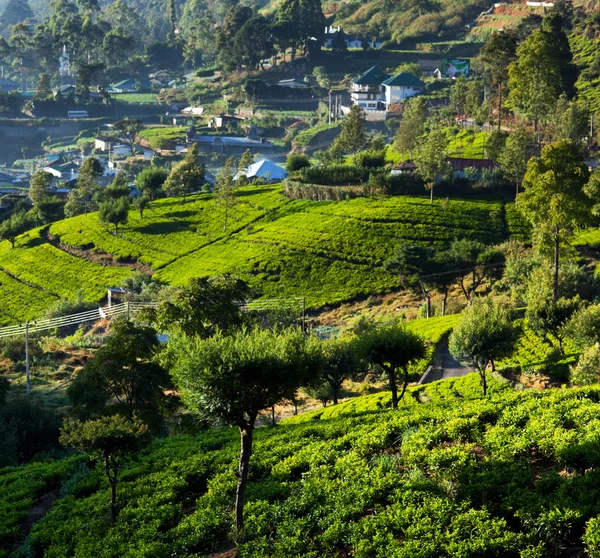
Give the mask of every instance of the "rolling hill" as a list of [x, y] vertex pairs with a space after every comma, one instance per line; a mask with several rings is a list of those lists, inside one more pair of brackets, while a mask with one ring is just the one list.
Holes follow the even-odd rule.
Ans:
[[141, 217], [135, 210], [130, 211], [129, 222], [117, 233], [99, 222], [96, 214], [82, 215], [30, 231], [19, 238], [14, 250], [7, 241], [0, 244], [0, 323], [4, 325], [37, 318], [58, 299], [74, 298], [80, 289], [86, 301], [100, 302], [109, 287], [118, 286], [138, 268], [154, 273], [156, 278], [173, 285], [184, 285], [190, 277], [231, 273], [248, 281], [258, 296], [275, 297], [304, 296], [310, 308], [397, 288], [397, 278], [383, 269], [383, 263], [392, 255], [398, 240], [403, 238], [442, 246], [457, 238], [474, 238], [489, 244], [499, 243], [512, 235], [522, 235], [522, 223], [512, 206], [499, 201], [459, 200], [429, 204], [428, 199], [417, 197], [361, 198], [340, 202], [291, 201], [284, 197], [279, 186], [250, 186], [241, 190], [225, 232], [223, 214], [210, 194], [157, 200]]
[[122, 471], [119, 493], [121, 511], [114, 526], [107, 521], [109, 489], [102, 470], [77, 457], [3, 470], [0, 527], [6, 545], [0, 556], [7, 556], [11, 544], [20, 545], [19, 527], [37, 496], [56, 489], [61, 495], [43, 519], [35, 525], [24, 548], [33, 555], [58, 556], [190, 557], [195, 556], [353, 556], [358, 558], [409, 557], [413, 558], [584, 556], [598, 556], [600, 530], [598, 433], [600, 429], [600, 391], [596, 388], [515, 392], [498, 376], [491, 381], [491, 397], [480, 399], [477, 374], [410, 389], [398, 412], [388, 410], [389, 393], [374, 394], [284, 421], [274, 428], [257, 428], [246, 507], [246, 528], [233, 554], [228, 538], [231, 528], [240, 435], [232, 428], [156, 440]]

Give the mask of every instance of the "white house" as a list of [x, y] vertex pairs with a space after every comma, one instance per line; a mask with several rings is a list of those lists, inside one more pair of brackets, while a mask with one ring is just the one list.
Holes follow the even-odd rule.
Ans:
[[111, 150], [114, 145], [118, 144], [119, 139], [111, 136], [97, 136], [94, 141], [94, 148], [100, 151], [107, 152]]
[[[250, 181], [273, 182], [279, 182], [286, 178], [288, 173], [284, 168], [266, 159], [263, 159], [250, 165], [245, 173], [246, 178]], [[236, 179], [241, 175], [238, 173]]]
[[390, 77], [375, 65], [368, 70], [353, 80], [352, 85], [351, 97], [352, 103], [357, 105], [366, 110], [384, 110], [385, 96], [385, 89], [382, 83]]
[[391, 104], [401, 102], [422, 92], [425, 87], [425, 83], [413, 75], [408, 73], [400, 73], [383, 81], [382, 85], [385, 89], [385, 101], [386, 109], [389, 109]]

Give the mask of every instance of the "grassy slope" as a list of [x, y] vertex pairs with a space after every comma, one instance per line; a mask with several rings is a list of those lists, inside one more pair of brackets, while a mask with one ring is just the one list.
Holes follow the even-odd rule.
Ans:
[[[289, 201], [281, 195], [279, 187], [250, 187], [241, 190], [227, 230], [223, 232], [223, 214], [209, 194], [201, 194], [181, 199], [165, 199], [154, 202], [141, 219], [133, 209], [126, 224], [115, 235], [111, 229], [99, 223], [96, 214], [84, 215], [54, 223], [49, 228], [50, 234], [70, 246], [111, 254], [115, 259], [139, 261], [154, 268], [158, 278], [173, 284], [184, 284], [189, 277], [231, 272], [247, 280], [259, 294], [270, 297], [305, 296], [310, 307], [349, 299], [356, 296], [389, 290], [397, 285], [397, 279], [383, 269], [383, 262], [392, 255], [397, 240], [405, 238], [441, 246], [462, 237], [479, 239], [490, 244], [504, 241], [507, 231], [517, 235], [522, 232], [509, 204], [505, 221], [500, 202], [464, 200], [451, 200], [448, 206], [413, 197], [357, 199], [343, 202], [319, 202]], [[15, 250], [6, 242], [0, 244], [0, 272], [6, 270], [22, 281], [21, 285], [10, 277], [0, 280], [0, 323], [35, 318], [58, 297], [71, 298], [81, 287], [87, 300], [100, 301], [107, 287], [119, 285], [133, 271], [126, 267], [104, 266], [72, 255], [49, 244], [38, 229], [19, 238]], [[17, 287], [23, 292], [16, 296]]]
[[[476, 374], [463, 378], [412, 389], [398, 413], [386, 410], [386, 395], [378, 394], [288, 420], [274, 428], [261, 428], [256, 431], [246, 511], [246, 532], [239, 545], [240, 557], [287, 556], [424, 557], [541, 556], [571, 555], [583, 546], [582, 538], [587, 528], [589, 539], [600, 510], [598, 434], [600, 430], [600, 390], [596, 388], [515, 393], [498, 380], [493, 380], [490, 398], [481, 400]], [[108, 525], [108, 489], [100, 467], [71, 486], [70, 494], [57, 502], [43, 520], [34, 527], [29, 546], [39, 556], [134, 556], [138, 557], [201, 556], [223, 547], [231, 528], [239, 439], [235, 429], [222, 429], [194, 436], [178, 436], [156, 441], [122, 472], [120, 492], [121, 511], [115, 526]]]

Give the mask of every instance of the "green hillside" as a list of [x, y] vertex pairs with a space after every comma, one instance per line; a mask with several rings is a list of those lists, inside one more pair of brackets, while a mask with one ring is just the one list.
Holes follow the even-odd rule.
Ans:
[[[480, 399], [477, 375], [413, 389], [398, 412], [386, 410], [387, 395], [370, 396], [290, 419], [275, 427], [256, 430], [246, 511], [246, 529], [238, 544], [239, 557], [287, 556], [422, 557], [511, 557], [582, 556], [585, 547], [591, 556], [598, 556], [600, 513], [598, 433], [600, 429], [600, 392], [598, 388], [514, 393], [503, 381], [493, 380], [491, 398]], [[5, 541], [15, 542], [29, 503], [43, 490], [62, 486], [61, 497], [32, 531], [26, 548], [32, 555], [57, 556], [192, 557], [228, 549], [239, 442], [236, 429], [221, 429], [194, 436], [176, 436], [156, 441], [121, 473], [120, 512], [115, 526], [108, 524], [108, 488], [101, 467], [90, 469], [73, 461], [32, 465], [4, 471], [0, 529]], [[35, 473], [40, 480], [34, 484], [24, 482]]]
[[[171, 284], [184, 285], [190, 277], [230, 272], [247, 280], [260, 297], [306, 296], [308, 305], [312, 307], [396, 288], [397, 278], [383, 269], [383, 263], [392, 255], [397, 241], [403, 238], [442, 246], [457, 238], [479, 239], [488, 244], [500, 243], [510, 235], [523, 236], [522, 221], [511, 206], [494, 201], [461, 200], [439, 201], [430, 206], [428, 199], [412, 197], [362, 198], [341, 202], [290, 201], [282, 196], [280, 186], [242, 188], [225, 233], [223, 213], [209, 194], [158, 200], [141, 216], [132, 208], [128, 223], [117, 233], [99, 222], [96, 214], [82, 215], [31, 231], [19, 238], [14, 250], [7, 241], [0, 244], [0, 320], [3, 324], [36, 318], [58, 298], [73, 298], [80, 289], [86, 301], [100, 302], [107, 288], [119, 285], [133, 272], [133, 264], [138, 262], [152, 268], [157, 278]], [[65, 247], [78, 248], [68, 252]]]

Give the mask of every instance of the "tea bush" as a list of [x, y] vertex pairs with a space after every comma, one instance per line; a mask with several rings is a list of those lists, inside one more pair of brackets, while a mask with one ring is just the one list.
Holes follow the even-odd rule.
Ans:
[[[491, 380], [491, 396], [481, 400], [477, 374], [414, 388], [396, 413], [386, 408], [386, 394], [376, 394], [281, 422], [277, 427], [257, 429], [251, 466], [245, 530], [237, 548], [241, 557], [350, 555], [364, 557], [508, 557], [572, 555], [585, 546], [593, 557], [598, 555], [598, 518], [600, 514], [600, 387], [515, 393], [495, 375]], [[155, 557], [204, 555], [224, 549], [231, 529], [239, 442], [235, 429], [217, 429], [193, 436], [176, 436], [156, 441], [126, 466], [121, 477], [120, 513], [114, 526], [108, 522], [108, 488], [100, 471], [82, 478], [33, 529], [28, 544], [35, 556], [151, 556]]]

